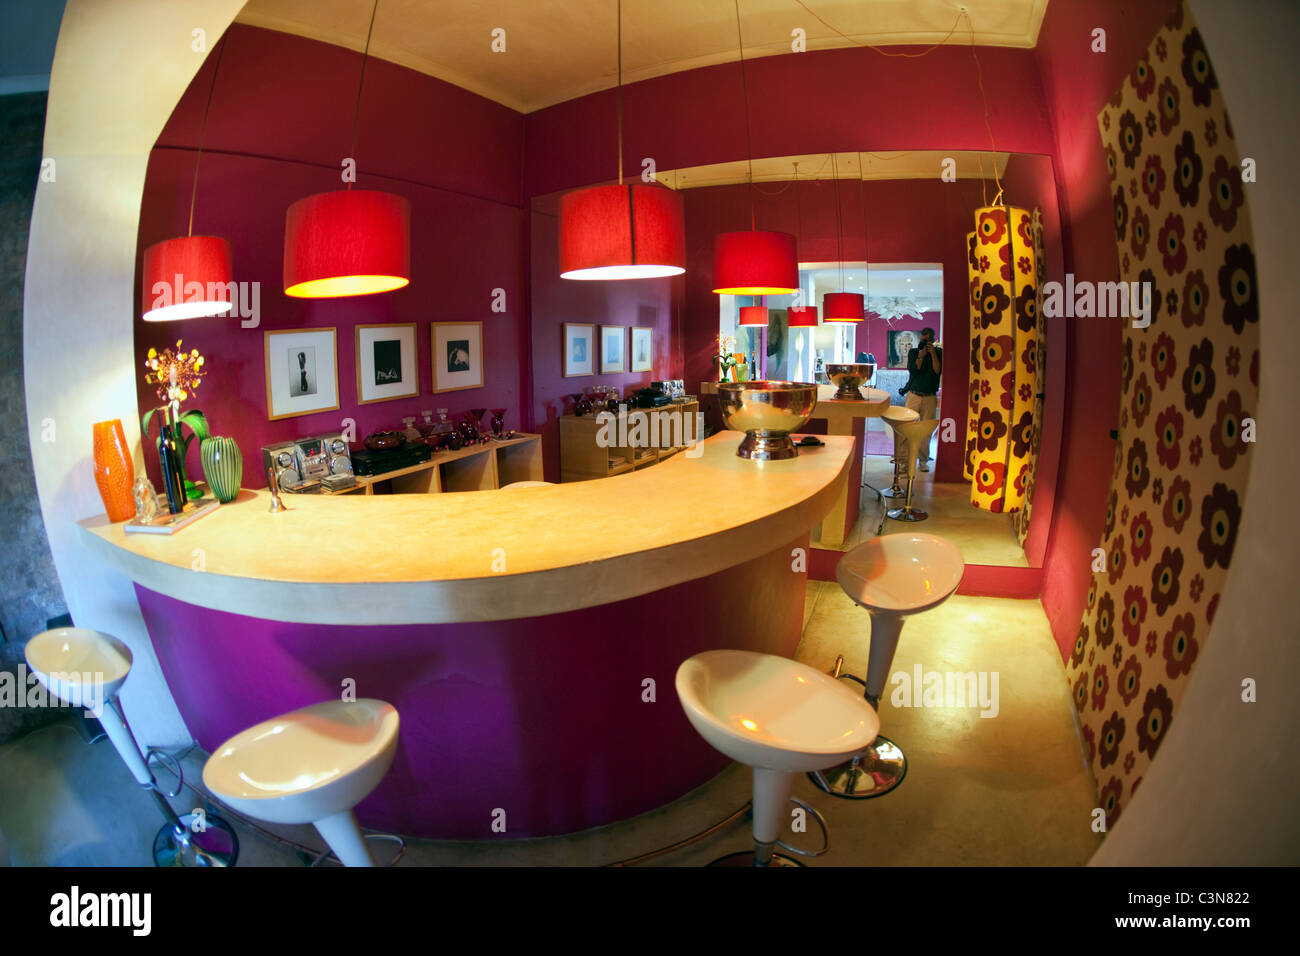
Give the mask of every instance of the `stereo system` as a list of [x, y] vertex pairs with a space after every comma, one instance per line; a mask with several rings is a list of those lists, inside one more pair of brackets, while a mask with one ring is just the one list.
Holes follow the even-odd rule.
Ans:
[[348, 446], [339, 433], [272, 444], [262, 447], [264, 470], [273, 468], [281, 491], [298, 493], [341, 490], [356, 485], [356, 479]]

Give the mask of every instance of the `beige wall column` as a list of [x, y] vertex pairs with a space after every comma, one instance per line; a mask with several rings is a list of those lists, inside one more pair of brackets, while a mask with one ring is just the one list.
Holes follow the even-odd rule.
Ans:
[[[123, 639], [135, 656], [134, 667], [121, 698], [141, 744], [173, 746], [191, 742], [160, 673], [129, 581], [94, 558], [79, 543], [75, 521], [104, 512], [91, 471], [91, 424], [119, 417], [141, 466], [132, 319], [137, 229], [147, 160], [159, 132], [207, 54], [242, 7], [244, 0], [68, 0], [57, 44], [50, 85], [43, 157], [54, 175], [44, 171], [36, 193], [29, 240], [24, 307], [24, 366], [29, 436], [36, 482], [50, 547], [70, 613], [78, 625], [103, 630]], [[196, 50], [196, 30], [203, 31], [203, 50]]]
[[[1300, 818], [1293, 809], [1300, 775], [1295, 759], [1294, 728], [1300, 724], [1300, 694], [1296, 686], [1300, 655], [1296, 624], [1295, 579], [1300, 562], [1300, 503], [1294, 489], [1300, 469], [1300, 445], [1293, 436], [1298, 409], [1294, 370], [1300, 365], [1300, 342], [1294, 333], [1294, 304], [1300, 300], [1300, 280], [1295, 269], [1295, 226], [1300, 216], [1292, 169], [1297, 95], [1293, 76], [1294, 52], [1300, 41], [1300, 11], [1291, 0], [1224, 4], [1216, 0], [1188, 0], [1203, 35], [1242, 155], [1257, 160], [1258, 181], [1243, 185], [1253, 227], [1260, 305], [1260, 384], [1257, 435], [1231, 567], [1209, 637], [1153, 764], [1092, 862], [1101, 865], [1294, 865], [1300, 840]], [[1242, 681], [1257, 681], [1257, 703], [1242, 702]]]

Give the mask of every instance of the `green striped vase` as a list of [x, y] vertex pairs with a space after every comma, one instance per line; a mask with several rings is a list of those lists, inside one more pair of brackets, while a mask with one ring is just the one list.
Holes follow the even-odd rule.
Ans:
[[201, 440], [200, 451], [201, 462], [206, 481], [217, 499], [224, 504], [235, 499], [239, 493], [242, 476], [242, 454], [233, 438], [218, 436], [213, 436]]

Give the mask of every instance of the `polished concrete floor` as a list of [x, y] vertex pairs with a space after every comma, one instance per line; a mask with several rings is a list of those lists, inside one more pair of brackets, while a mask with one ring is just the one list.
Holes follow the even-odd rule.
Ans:
[[[936, 483], [933, 472], [917, 473], [913, 489], [913, 508], [928, 513], [928, 518], [920, 522], [905, 522], [885, 518], [882, 534], [904, 531], [921, 531], [947, 538], [959, 547], [967, 564], [1028, 568], [1026, 556], [1015, 535], [1011, 516], [981, 511], [970, 504], [970, 487], [968, 483]], [[902, 506], [902, 499], [885, 499], [883, 507], [872, 488], [885, 490], [892, 483], [893, 468], [888, 457], [868, 454], [864, 459], [863, 479], [871, 488], [864, 487], [861, 492], [859, 520], [846, 538], [842, 549], [847, 551], [875, 535], [881, 524], [884, 510]], [[887, 427], [870, 420], [868, 426]]]
[[[1100, 842], [1089, 826], [1097, 791], [1085, 763], [1063, 667], [1040, 603], [1029, 600], [953, 597], [939, 608], [907, 620], [891, 674], [912, 676], [918, 663], [925, 672], [974, 672], [997, 676], [997, 716], [982, 717], [976, 707], [899, 707], [888, 696], [901, 690], [901, 677], [881, 702], [882, 731], [901, 745], [910, 760], [906, 780], [893, 792], [867, 801], [845, 801], [826, 795], [800, 776], [794, 794], [823, 813], [830, 823], [831, 850], [811, 865], [1078, 865], [1087, 861]], [[149, 846], [161, 820], [106, 740], [87, 746], [69, 725], [60, 723], [0, 747], [0, 824], [15, 865], [150, 865]], [[410, 841], [400, 865], [602, 865], [625, 860], [680, 841], [729, 816], [749, 799], [749, 773], [735, 764], [708, 783], [667, 806], [630, 820], [569, 836], [518, 841], [478, 842]], [[804, 633], [797, 657], [819, 668], [829, 668], [837, 654], [844, 654], [846, 672], [863, 674], [869, 645], [869, 618], [832, 583], [807, 584]], [[749, 845], [747, 822], [743, 817], [697, 844], [650, 861], [647, 865], [697, 866]], [[242, 865], [303, 865], [298, 853], [238, 824]], [[311, 827], [281, 827], [276, 833], [307, 846], [321, 846]], [[185, 757], [187, 783], [200, 781], [203, 755], [196, 750]], [[810, 822], [808, 832], [787, 838], [797, 846], [815, 847], [820, 836]], [[203, 804], [188, 791], [171, 802], [181, 812]], [[388, 851], [376, 843], [376, 857]]]

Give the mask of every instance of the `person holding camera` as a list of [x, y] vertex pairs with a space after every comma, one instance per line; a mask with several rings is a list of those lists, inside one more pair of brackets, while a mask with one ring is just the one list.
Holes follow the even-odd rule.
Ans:
[[[942, 366], [942, 348], [935, 344], [935, 330], [927, 326], [921, 330], [921, 341], [919, 346], [909, 350], [907, 360], [908, 380], [899, 393], [906, 396], [905, 403], [907, 408], [917, 411], [922, 420], [937, 418], [937, 395], [940, 385]], [[910, 461], [906, 440], [895, 437], [895, 456]], [[926, 472], [930, 470], [929, 447], [920, 451], [919, 471]]]

